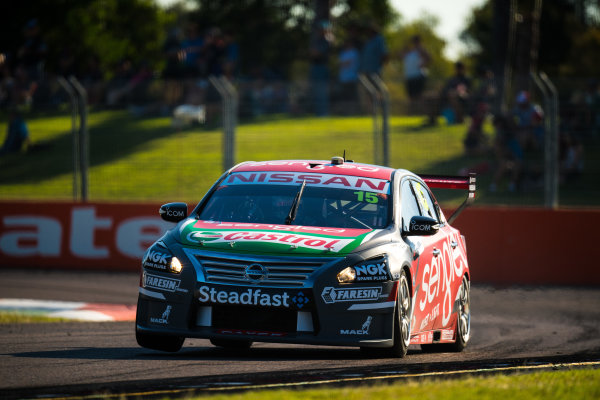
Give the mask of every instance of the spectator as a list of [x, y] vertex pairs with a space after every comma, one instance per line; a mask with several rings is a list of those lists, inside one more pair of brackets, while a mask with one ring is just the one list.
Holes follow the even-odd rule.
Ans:
[[223, 74], [230, 80], [234, 80], [238, 73], [239, 55], [239, 46], [233, 35], [232, 31], [225, 31], [223, 35], [224, 55], [222, 70], [223, 68]]
[[478, 155], [484, 153], [487, 149], [486, 137], [483, 133], [483, 124], [493, 105], [496, 94], [494, 75], [490, 69], [484, 69], [481, 75], [479, 86], [473, 97], [474, 105], [470, 123], [464, 143], [467, 154], [472, 155]]
[[438, 115], [442, 114], [446, 119], [449, 124], [462, 123], [466, 112], [467, 112], [471, 86], [470, 80], [466, 75], [466, 70], [464, 64], [460, 61], [455, 63], [455, 73], [446, 82], [440, 93], [439, 97], [432, 108], [429, 118], [429, 124], [436, 124]]
[[186, 35], [181, 44], [180, 58], [183, 63], [186, 78], [197, 78], [205, 69], [203, 65], [202, 54], [204, 47], [204, 40], [198, 32], [198, 25], [191, 23], [186, 30]]
[[562, 135], [561, 134], [560, 151], [560, 178], [561, 182], [566, 182], [580, 176], [584, 169], [583, 150], [583, 145], [576, 135], [567, 133]]
[[5, 53], [0, 53], [0, 109], [7, 107], [11, 103], [13, 91], [13, 87], [15, 83], [14, 77], [12, 75], [8, 57]]
[[37, 82], [43, 78], [43, 72], [46, 54], [47, 54], [47, 46], [43, 40], [40, 27], [39, 27], [37, 19], [32, 19], [27, 22], [24, 28], [25, 41], [18, 51], [17, 60], [25, 69], [30, 79]]
[[373, 74], [381, 75], [382, 69], [389, 59], [389, 55], [384, 37], [383, 37], [375, 23], [370, 23], [365, 27], [366, 36], [366, 40], [361, 50], [360, 73], [369, 76]]
[[430, 63], [431, 57], [427, 51], [422, 45], [420, 35], [414, 35], [411, 39], [411, 44], [403, 49], [401, 56], [404, 67], [404, 75], [406, 90], [410, 99], [412, 111], [415, 111], [415, 105], [421, 97], [425, 88], [427, 73], [427, 67]]
[[329, 21], [321, 21], [317, 28], [317, 32], [311, 43], [309, 54], [310, 60], [310, 73], [311, 91], [313, 99], [313, 103], [314, 111], [317, 116], [326, 116], [329, 112], [329, 65], [328, 67], [330, 48], [330, 43], [332, 39]]
[[20, 152], [23, 148], [29, 144], [29, 132], [26, 123], [18, 110], [13, 105], [9, 110], [9, 120], [7, 130], [7, 135], [3, 144], [0, 150], [0, 155]]
[[585, 122], [586, 130], [595, 138], [600, 132], [600, 82], [596, 79], [590, 79], [587, 84], [587, 88], [584, 99], [585, 105]]
[[358, 85], [357, 87], [360, 58], [359, 51], [352, 40], [348, 39], [344, 43], [343, 47], [338, 57], [339, 68], [338, 75], [339, 83], [338, 102], [341, 106], [341, 112], [345, 114], [355, 114], [358, 110]]
[[496, 162], [496, 170], [494, 174], [493, 180], [489, 188], [490, 192], [496, 192], [501, 180], [508, 174], [509, 180], [508, 189], [512, 192], [516, 191], [523, 165], [524, 155], [516, 133], [516, 129], [514, 122], [510, 116], [502, 115], [494, 117], [495, 136], [494, 147], [494, 151]]
[[516, 98], [516, 105], [513, 111], [513, 117], [517, 125], [518, 136], [522, 146], [526, 149], [531, 149], [535, 150], [540, 148], [543, 144], [544, 129], [543, 124], [544, 115], [542, 109], [539, 105], [531, 103], [528, 91], [520, 91]]

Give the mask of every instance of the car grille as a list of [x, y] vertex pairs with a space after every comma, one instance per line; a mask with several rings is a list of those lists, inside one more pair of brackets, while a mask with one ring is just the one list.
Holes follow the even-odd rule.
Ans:
[[[282, 287], [304, 287], [311, 274], [323, 266], [334, 262], [339, 259], [307, 258], [283, 258], [249, 257], [202, 252], [194, 255], [195, 259], [199, 264], [204, 276], [204, 280], [209, 283], [228, 284], [254, 284], [259, 286]], [[249, 266], [262, 272], [262, 276], [247, 274]]]

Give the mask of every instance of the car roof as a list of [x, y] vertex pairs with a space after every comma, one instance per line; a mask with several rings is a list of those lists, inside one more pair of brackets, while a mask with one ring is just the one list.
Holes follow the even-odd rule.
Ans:
[[251, 161], [240, 164], [232, 169], [231, 172], [257, 172], [266, 171], [289, 172], [306, 172], [310, 173], [344, 175], [387, 180], [391, 180], [391, 176], [396, 169], [375, 165], [351, 162], [347, 161], [339, 163], [339, 161], [334, 162], [327, 160], [273, 160], [269, 161]]

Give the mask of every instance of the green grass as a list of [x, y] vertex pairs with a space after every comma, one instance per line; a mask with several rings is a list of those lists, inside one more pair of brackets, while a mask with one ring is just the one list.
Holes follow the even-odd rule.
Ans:
[[68, 320], [61, 318], [50, 317], [34, 313], [26, 313], [14, 311], [0, 311], [0, 324], [13, 324], [36, 323], [40, 323], [63, 322]]
[[511, 375], [473, 376], [460, 379], [430, 379], [401, 381], [393, 384], [379, 384], [354, 387], [287, 390], [266, 390], [245, 392], [237, 394], [225, 394], [191, 397], [191, 399], [200, 399], [209, 398], [213, 400], [277, 400], [281, 399], [292, 400], [340, 399], [349, 400], [386, 400], [390, 399], [415, 400], [443, 400], [447, 399], [476, 400], [499, 399], [554, 400], [575, 399], [580, 400], [600, 398], [600, 370], [596, 369], [577, 370], [533, 373]]
[[[220, 128], [195, 127], [180, 131], [174, 129], [168, 117], [137, 118], [124, 111], [98, 111], [89, 114], [90, 149], [89, 196], [90, 201], [140, 201], [157, 202], [178, 201], [197, 202], [223, 171], [221, 133]], [[280, 159], [329, 159], [346, 151], [347, 157], [359, 162], [374, 163], [372, 125], [371, 117], [293, 118], [276, 116], [239, 124], [236, 131], [236, 161]], [[456, 174], [465, 167], [488, 165], [488, 171], [478, 176], [478, 204], [541, 205], [543, 201], [541, 189], [513, 194], [502, 190], [492, 195], [486, 190], [492, 175], [491, 155], [468, 157], [464, 154], [462, 142], [467, 128], [465, 124], [448, 126], [442, 123], [433, 127], [422, 127], [423, 117], [392, 117], [390, 121], [390, 167], [405, 168], [418, 173]], [[70, 115], [29, 115], [27, 120], [32, 140], [37, 146], [28, 152], [0, 157], [0, 199], [68, 200], [73, 198], [73, 172], [71, 121]], [[562, 205], [600, 205], [600, 189], [597, 184], [600, 167], [600, 145], [589, 142], [586, 146], [586, 174], [576, 181], [562, 186], [560, 196]], [[438, 196], [443, 203], [458, 203], [463, 195], [455, 192]], [[4, 139], [6, 128], [6, 116], [0, 116], [0, 140]], [[488, 136], [493, 135], [489, 124], [486, 128]]]

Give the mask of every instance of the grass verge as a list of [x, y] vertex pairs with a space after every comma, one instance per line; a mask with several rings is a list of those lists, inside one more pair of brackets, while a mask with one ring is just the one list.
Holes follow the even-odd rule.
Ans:
[[42, 323], [65, 322], [69, 320], [62, 318], [50, 317], [33, 313], [27, 313], [12, 311], [0, 311], [0, 324], [14, 324], [37, 323]]
[[552, 371], [504, 375], [482, 376], [471, 376], [460, 379], [428, 379], [403, 381], [390, 384], [365, 385], [356, 387], [285, 390], [254, 391], [235, 394], [222, 394], [191, 397], [193, 399], [209, 398], [213, 400], [225, 399], [230, 400], [314, 400], [321, 399], [372, 400], [404, 399], [409, 400], [443, 400], [447, 399], [476, 400], [499, 399], [555, 400], [574, 399], [600, 399], [600, 369], [578, 369], [576, 370]]
[[[152, 202], [185, 201], [194, 205], [222, 173], [222, 136], [220, 128], [197, 126], [182, 130], [173, 129], [169, 117], [137, 118], [124, 111], [97, 111], [89, 113], [90, 152], [89, 183], [89, 201], [147, 201]], [[467, 124], [424, 126], [422, 117], [390, 117], [389, 166], [396, 168], [404, 168], [417, 173], [455, 175], [467, 169], [479, 170], [477, 204], [543, 205], [543, 187], [540, 175], [517, 192], [508, 192], [506, 179], [495, 194], [487, 190], [495, 171], [494, 157], [492, 151], [478, 156], [466, 156], [463, 147], [463, 139], [468, 128]], [[236, 132], [236, 160], [307, 159], [329, 159], [346, 151], [347, 156], [358, 162], [374, 163], [373, 122], [369, 116], [319, 118], [309, 117], [295, 118], [276, 116], [238, 124]], [[68, 200], [73, 198], [73, 168], [71, 120], [69, 115], [35, 115], [27, 117], [31, 138], [38, 146], [29, 152], [0, 157], [0, 200]], [[600, 172], [600, 142], [592, 140], [585, 146], [585, 174], [561, 184], [560, 205], [582, 206], [600, 206], [600, 187], [597, 183]], [[459, 204], [464, 194], [453, 192], [437, 195], [441, 203], [449, 205]], [[0, 141], [5, 137], [7, 117], [0, 115]], [[541, 162], [539, 155], [531, 158], [529, 168], [534, 172]], [[487, 123], [485, 130], [490, 142], [493, 135], [491, 126]]]

